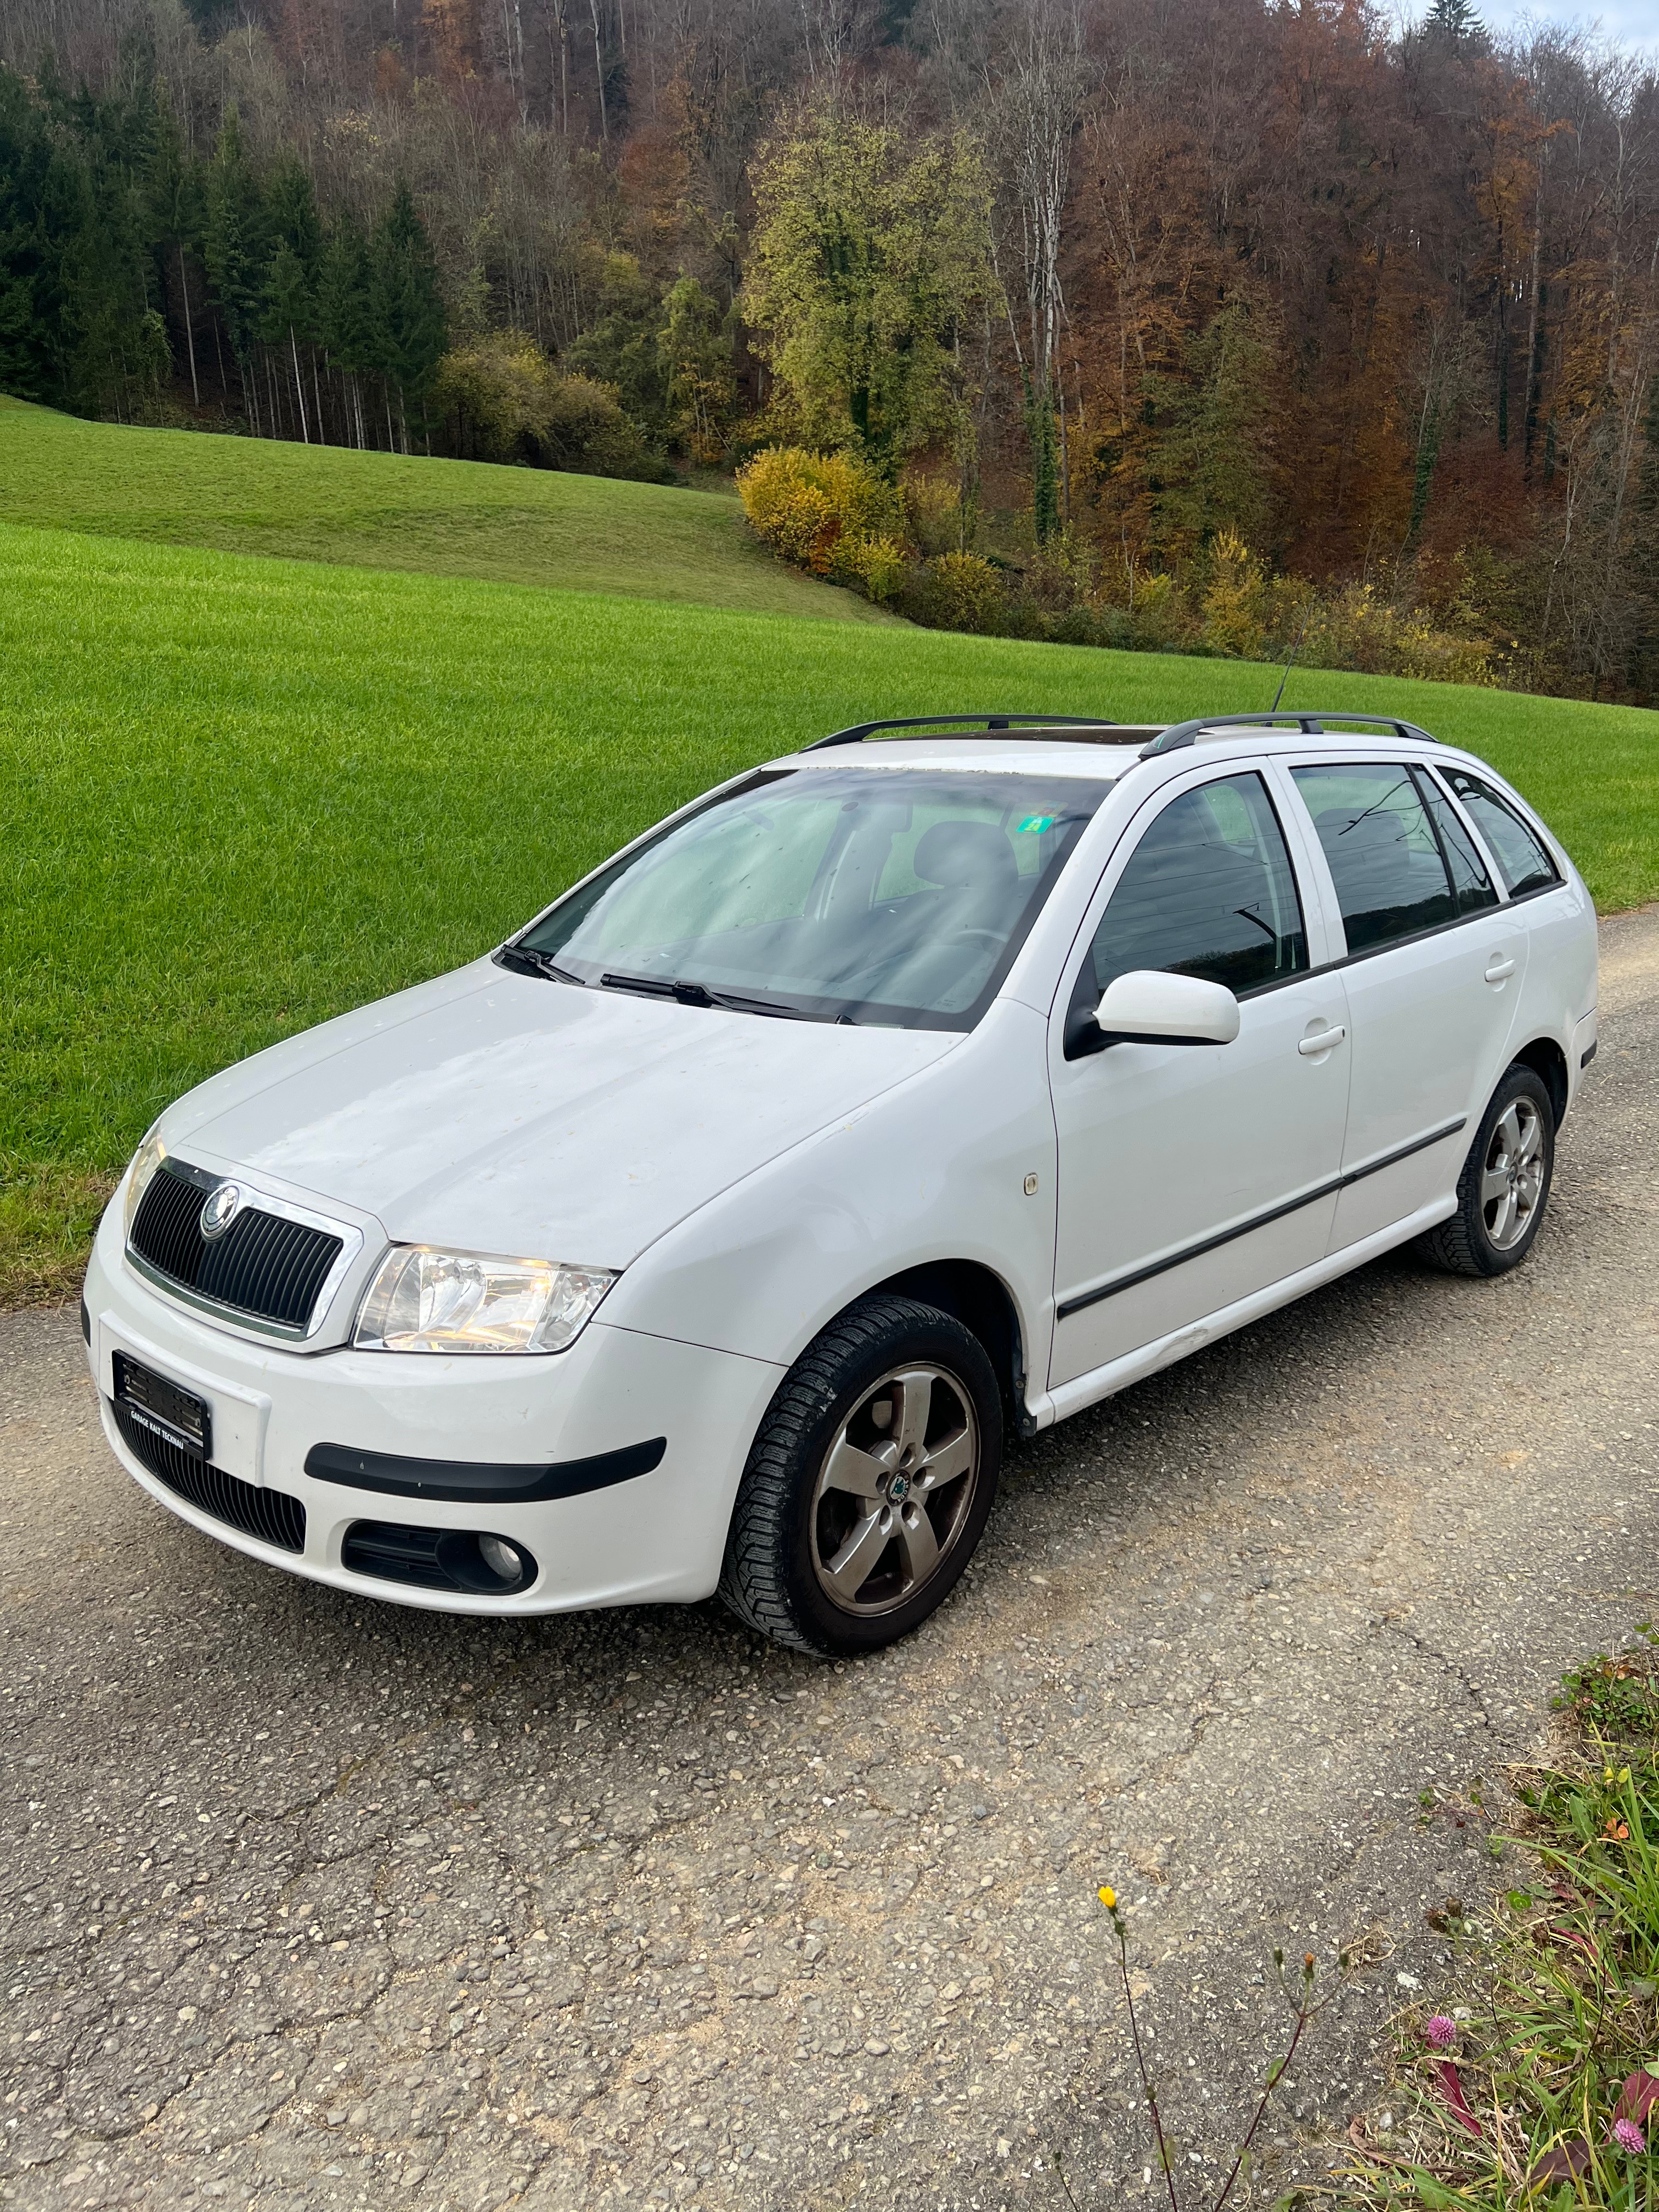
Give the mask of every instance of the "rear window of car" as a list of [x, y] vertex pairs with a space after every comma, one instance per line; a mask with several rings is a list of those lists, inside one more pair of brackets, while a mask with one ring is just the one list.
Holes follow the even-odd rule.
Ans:
[[1481, 779], [1459, 768], [1447, 766], [1440, 770], [1466, 810], [1494, 857], [1511, 898], [1545, 889], [1560, 881], [1559, 874], [1541, 841], [1509, 802]]
[[1457, 919], [1459, 908], [1439, 840], [1412, 771], [1406, 764], [1360, 763], [1293, 769], [1293, 778], [1310, 814], [1334, 880], [1350, 955], [1376, 949]]

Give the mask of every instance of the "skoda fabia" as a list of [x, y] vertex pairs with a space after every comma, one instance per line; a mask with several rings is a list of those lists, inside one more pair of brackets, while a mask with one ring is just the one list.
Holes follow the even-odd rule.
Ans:
[[1014, 715], [863, 726], [734, 779], [653, 829], [471, 965], [287, 1041], [215, 1077], [168, 1109], [142, 1143], [100, 1227], [85, 1288], [85, 1333], [110, 1446], [136, 1481], [194, 1526], [266, 1562], [363, 1595], [503, 1615], [721, 1595], [750, 1626], [817, 1654], [868, 1650], [915, 1627], [962, 1576], [990, 1514], [1006, 1437], [1033, 1433], [1409, 1239], [1462, 1274], [1493, 1277], [1527, 1256], [1547, 1205], [1556, 1133], [1595, 1048], [1596, 935], [1585, 886], [1547, 828], [1491, 768], [1405, 722], [1295, 714], [1141, 728]]

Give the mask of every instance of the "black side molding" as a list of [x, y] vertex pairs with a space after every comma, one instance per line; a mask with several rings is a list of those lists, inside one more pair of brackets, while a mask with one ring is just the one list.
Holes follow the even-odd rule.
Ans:
[[1592, 1042], [1581, 1055], [1580, 1066], [1581, 1071], [1589, 1066], [1596, 1056], [1599, 1042]]
[[1467, 1117], [1461, 1117], [1424, 1136], [1218, 1233], [1060, 1304], [1056, 1318], [1061, 1320], [1235, 1241], [1399, 1163], [1464, 1129]]
[[356, 1449], [331, 1443], [317, 1443], [306, 1455], [305, 1472], [316, 1480], [387, 1494], [458, 1503], [527, 1503], [573, 1497], [636, 1479], [657, 1468], [666, 1453], [667, 1438], [660, 1437], [628, 1447], [579, 1460], [541, 1465], [498, 1464], [429, 1460]]

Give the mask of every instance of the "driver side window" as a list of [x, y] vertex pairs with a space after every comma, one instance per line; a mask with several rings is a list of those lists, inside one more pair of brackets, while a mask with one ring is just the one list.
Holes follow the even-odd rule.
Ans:
[[1246, 774], [1203, 786], [1176, 799], [1155, 818], [1140, 840], [1102, 916], [1091, 951], [1090, 969], [1097, 997], [1117, 975], [1135, 969], [1164, 969], [1224, 984], [1237, 995], [1308, 966], [1306, 938], [1293, 872], [1271, 800], [1259, 775]]
[[1222, 983], [1238, 996], [1308, 967], [1307, 939], [1294, 874], [1268, 791], [1259, 775], [1249, 773], [1216, 781], [1182, 794], [1160, 811], [1142, 836], [1106, 906], [1074, 988], [1066, 1025], [1067, 1051], [1091, 1048], [1090, 1018], [1105, 988], [1119, 975], [1137, 969], [1166, 970]]

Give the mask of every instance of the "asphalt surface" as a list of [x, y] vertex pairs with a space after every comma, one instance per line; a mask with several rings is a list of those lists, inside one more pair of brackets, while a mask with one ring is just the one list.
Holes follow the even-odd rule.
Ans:
[[495, 1626], [362, 1603], [264, 1569], [192, 1533], [136, 1491], [102, 1446], [72, 1312], [0, 1320], [0, 2203], [24, 2207], [516, 2208], [1062, 2205], [1056, 2154], [1079, 2206], [1161, 2201], [1096, 1884], [1115, 1883], [1188, 2205], [1208, 2203], [1284, 2023], [1270, 1956], [1358, 1942], [1367, 1963], [1316, 2025], [1263, 2129], [1257, 2203], [1322, 2170], [1351, 2117], [1385, 2104], [1390, 2014], [1443, 1968], [1425, 1910], [1507, 1884], [1475, 1797], [1500, 1812], [1506, 1764], [1536, 1753], [1559, 1671], [1654, 1610], [1659, 1261], [1659, 908], [1605, 925], [1601, 1058], [1563, 1134], [1552, 1212], [1530, 1263], [1498, 1284], [1468, 1284], [1395, 1257], [1213, 1348], [1021, 1450], [975, 1570], [939, 1619], [883, 1660], [823, 1668], [757, 1643], [714, 1605]]

